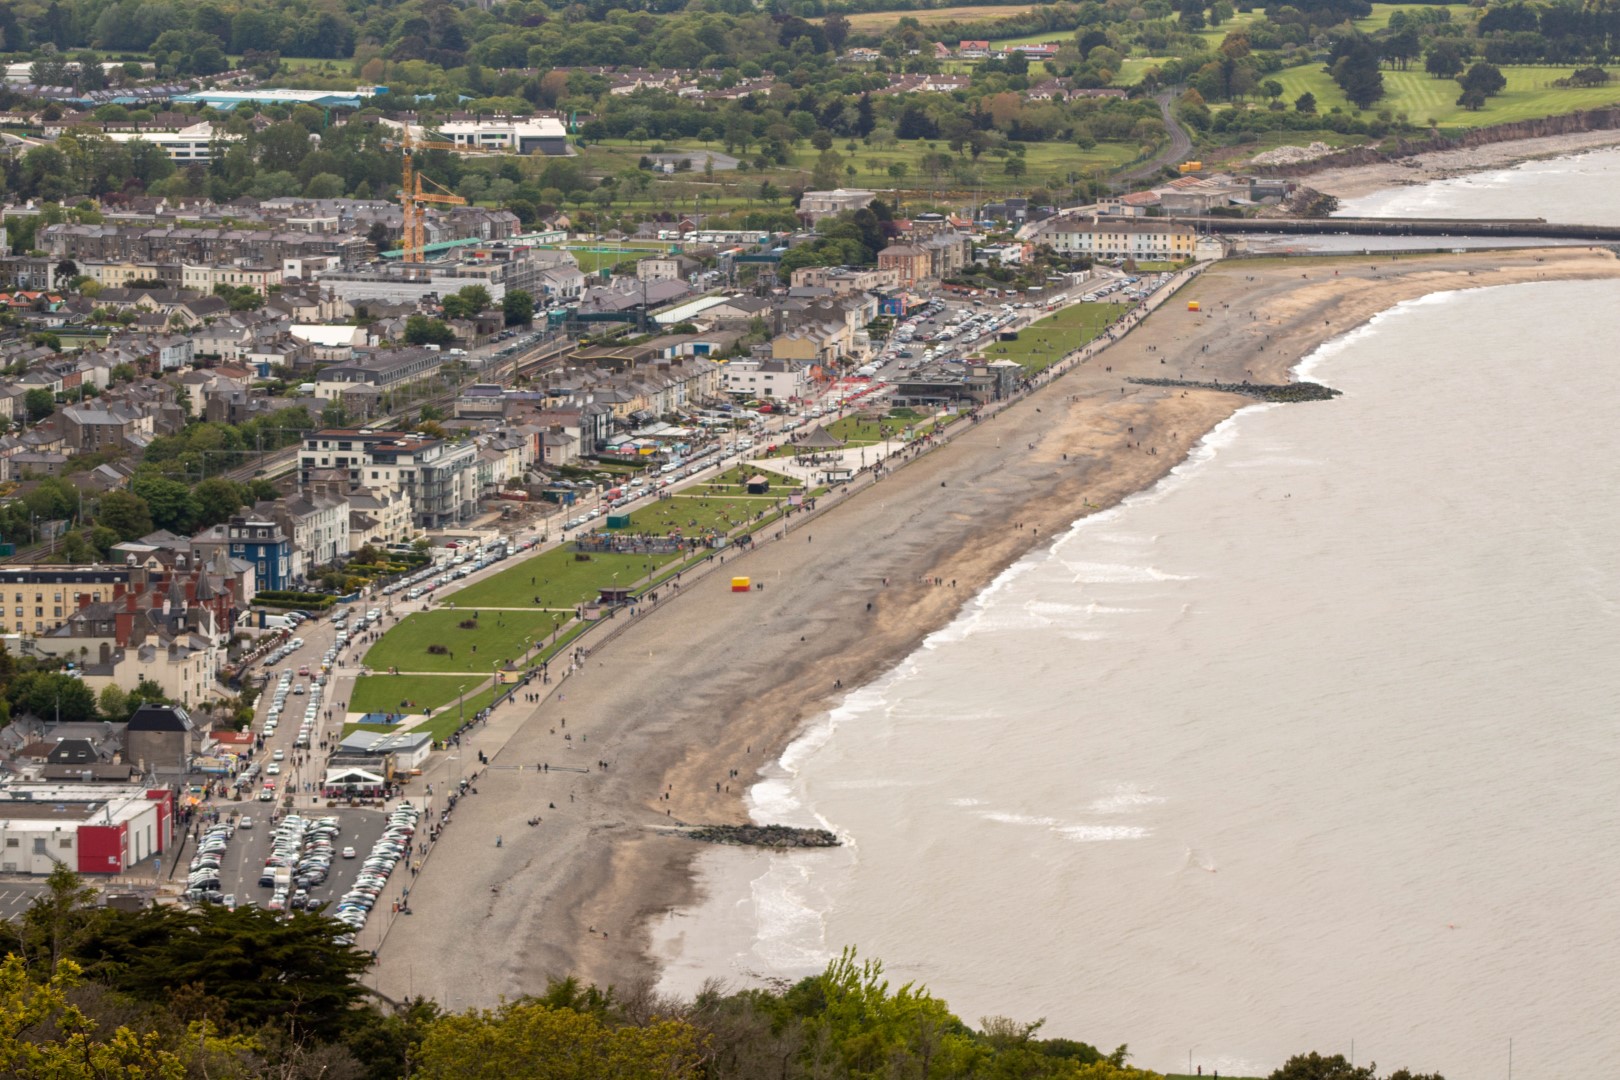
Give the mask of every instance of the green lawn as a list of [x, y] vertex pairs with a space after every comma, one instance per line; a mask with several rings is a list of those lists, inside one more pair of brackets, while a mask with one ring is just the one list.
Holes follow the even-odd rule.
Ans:
[[695, 493], [705, 491], [712, 485], [735, 486], [740, 494], [746, 480], [757, 475], [763, 476], [771, 483], [773, 491], [779, 487], [791, 490], [800, 486], [800, 482], [779, 472], [750, 464], [735, 466], [696, 487], [686, 489]]
[[645, 574], [644, 566], [649, 560], [662, 561], [670, 558], [595, 553], [588, 562], [577, 560], [573, 551], [564, 546], [521, 561], [509, 569], [444, 597], [445, 602], [454, 602], [458, 608], [531, 606], [533, 596], [540, 596], [546, 607], [569, 608], [596, 597], [600, 587], [613, 584], [615, 572], [620, 583], [629, 584]]
[[1424, 5], [1417, 7], [1404, 4], [1373, 4], [1373, 13], [1370, 17], [1354, 20], [1353, 24], [1356, 30], [1366, 34], [1370, 34], [1387, 28], [1391, 17], [1396, 11], [1427, 12], [1443, 9], [1450, 12], [1453, 23], [1464, 24], [1468, 19], [1472, 10], [1468, 4], [1446, 4]]
[[[981, 193], [1022, 191], [1048, 183], [1067, 183], [1069, 177], [1110, 170], [1132, 159], [1139, 149], [1133, 144], [1104, 143], [1083, 152], [1070, 142], [1028, 144], [1025, 159], [1027, 173], [1021, 177], [1008, 176], [1003, 160], [985, 155], [977, 161], [951, 154], [944, 141], [903, 141], [881, 147], [857, 141], [855, 151], [848, 151], [846, 139], [833, 147], [856, 172], [845, 183], [885, 190], [898, 187], [902, 195], [962, 189], [963, 185], [950, 171], [930, 177], [921, 163], [928, 154], [945, 153], [952, 158], [952, 170], [960, 163], [972, 168], [973, 188]], [[647, 193], [632, 200], [616, 199], [614, 210], [692, 207], [701, 193], [712, 213], [766, 207], [757, 197], [762, 181], [768, 180], [780, 190], [807, 182], [821, 153], [805, 142], [791, 149], [788, 163], [761, 171], [724, 171], [707, 178], [702, 172], [677, 173], [668, 178], [655, 180]], [[640, 157], [652, 151], [652, 143], [605, 139], [585, 149], [580, 161], [592, 175], [616, 174], [635, 167]], [[684, 146], [666, 144], [664, 149], [712, 149], [724, 152], [724, 147], [688, 141]], [[897, 181], [888, 174], [890, 165], [905, 164], [906, 175]], [[734, 149], [736, 156], [752, 159], [759, 149], [751, 146], [746, 154]], [[779, 199], [773, 205], [780, 209], [787, 205]], [[582, 260], [582, 268], [590, 268], [589, 260]]]
[[726, 534], [738, 526], [751, 520], [755, 513], [773, 507], [776, 498], [785, 498], [789, 489], [783, 486], [778, 494], [771, 496], [748, 496], [731, 493], [682, 495], [658, 501], [632, 513], [629, 527], [610, 531], [649, 535], [680, 535], [690, 537], [716, 532]]
[[[1507, 80], [1507, 88], [1478, 111], [1468, 111], [1455, 103], [1461, 89], [1455, 80], [1436, 79], [1416, 67], [1406, 71], [1383, 71], [1385, 97], [1375, 104], [1372, 111], [1404, 112], [1412, 123], [1425, 126], [1432, 119], [1442, 128], [1468, 128], [1536, 118], [1605, 106], [1620, 102], [1620, 80], [1601, 87], [1578, 89], [1556, 88], [1551, 83], [1572, 73], [1573, 67], [1504, 66], [1500, 69]], [[1348, 112], [1355, 111], [1319, 63], [1287, 69], [1272, 76], [1284, 86], [1284, 101], [1291, 102], [1307, 90], [1315, 96], [1321, 113], [1337, 106]]]
[[906, 420], [867, 420], [857, 416], [848, 416], [827, 425], [828, 433], [844, 441], [847, 446], [874, 445], [889, 440], [898, 440], [913, 422]]
[[998, 342], [983, 350], [985, 360], [1009, 359], [1026, 368], [1030, 373], [1041, 371], [1070, 351], [1094, 339], [1122, 309], [1119, 305], [1102, 303], [1082, 304], [1066, 308], [1020, 331], [1018, 341]]
[[[404, 618], [367, 651], [364, 662], [374, 673], [385, 674], [390, 667], [403, 672], [463, 672], [487, 677], [497, 662], [521, 661], [526, 651], [526, 640], [540, 639], [544, 643], [555, 627], [572, 618], [572, 612], [518, 611], [485, 610], [474, 620], [475, 606], [458, 604], [457, 608], [414, 613]], [[507, 598], [514, 606], [528, 599], [534, 594], [527, 592]], [[451, 650], [444, 654], [429, 653], [428, 647], [439, 643]], [[476, 629], [461, 628], [461, 622], [476, 621]]]
[[[470, 693], [480, 685], [480, 675], [385, 675], [362, 676], [356, 681], [346, 709], [352, 713], [383, 712], [405, 712], [410, 715], [399, 725], [362, 725], [368, 730], [394, 731], [404, 730], [422, 718], [424, 712], [455, 701], [462, 686]], [[487, 672], [482, 677], [486, 682], [489, 676]]]

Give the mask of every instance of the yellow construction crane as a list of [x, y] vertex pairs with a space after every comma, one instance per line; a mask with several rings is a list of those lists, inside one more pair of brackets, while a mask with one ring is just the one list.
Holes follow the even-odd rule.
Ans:
[[[441, 185], [425, 177], [416, 169], [413, 152], [418, 149], [436, 149], [459, 153], [484, 153], [481, 148], [461, 145], [451, 142], [413, 139], [410, 124], [402, 124], [403, 174], [401, 197], [403, 215], [402, 262], [421, 262], [424, 257], [425, 240], [424, 229], [424, 204], [467, 205], [467, 200], [450, 192]], [[424, 188], [424, 182], [439, 190], [433, 191]]]

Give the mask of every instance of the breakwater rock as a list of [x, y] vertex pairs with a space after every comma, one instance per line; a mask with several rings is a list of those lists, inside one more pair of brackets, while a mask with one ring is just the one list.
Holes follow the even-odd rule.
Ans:
[[1202, 389], [1239, 394], [1270, 402], [1297, 402], [1327, 400], [1340, 395], [1341, 391], [1313, 382], [1274, 384], [1210, 382], [1160, 378], [1129, 378], [1128, 382], [1140, 385]]
[[697, 827], [686, 831], [685, 835], [693, 839], [712, 843], [780, 848], [821, 848], [839, 846], [839, 841], [835, 835], [827, 830], [798, 828], [778, 825], [710, 825]]

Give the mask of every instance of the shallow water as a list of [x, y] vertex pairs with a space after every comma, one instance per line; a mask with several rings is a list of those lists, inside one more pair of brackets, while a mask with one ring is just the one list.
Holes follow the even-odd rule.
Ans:
[[1404, 305], [1307, 360], [1312, 375], [1346, 391], [1334, 403], [1250, 408], [1221, 427], [1167, 480], [1016, 565], [925, 647], [807, 732], [752, 794], [759, 819], [829, 825], [849, 841], [840, 851], [782, 858], [714, 851], [701, 859], [712, 901], [669, 920], [661, 932], [668, 987], [690, 990], [702, 975], [804, 975], [850, 942], [943, 995], [970, 1023], [991, 1012], [1048, 1020], [1046, 1033], [1130, 1046], [1145, 1066], [1265, 1071], [1296, 1050], [1338, 1051], [1468, 1078], [1503, 1068], [1512, 1036], [1517, 1077], [1592, 1075], [1619, 1055], [1620, 958], [1605, 942], [1620, 920], [1614, 707], [1620, 700], [1620, 519], [1606, 483], [1620, 422], [1620, 371], [1600, 348], [1620, 304], [1615, 283], [1556, 283], [1448, 294]]

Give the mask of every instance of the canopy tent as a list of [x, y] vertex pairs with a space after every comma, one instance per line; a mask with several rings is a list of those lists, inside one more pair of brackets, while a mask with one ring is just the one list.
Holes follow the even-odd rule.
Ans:
[[385, 782], [385, 778], [367, 770], [355, 767], [343, 767], [328, 772], [323, 782], [325, 786], [350, 785], [380, 785]]

